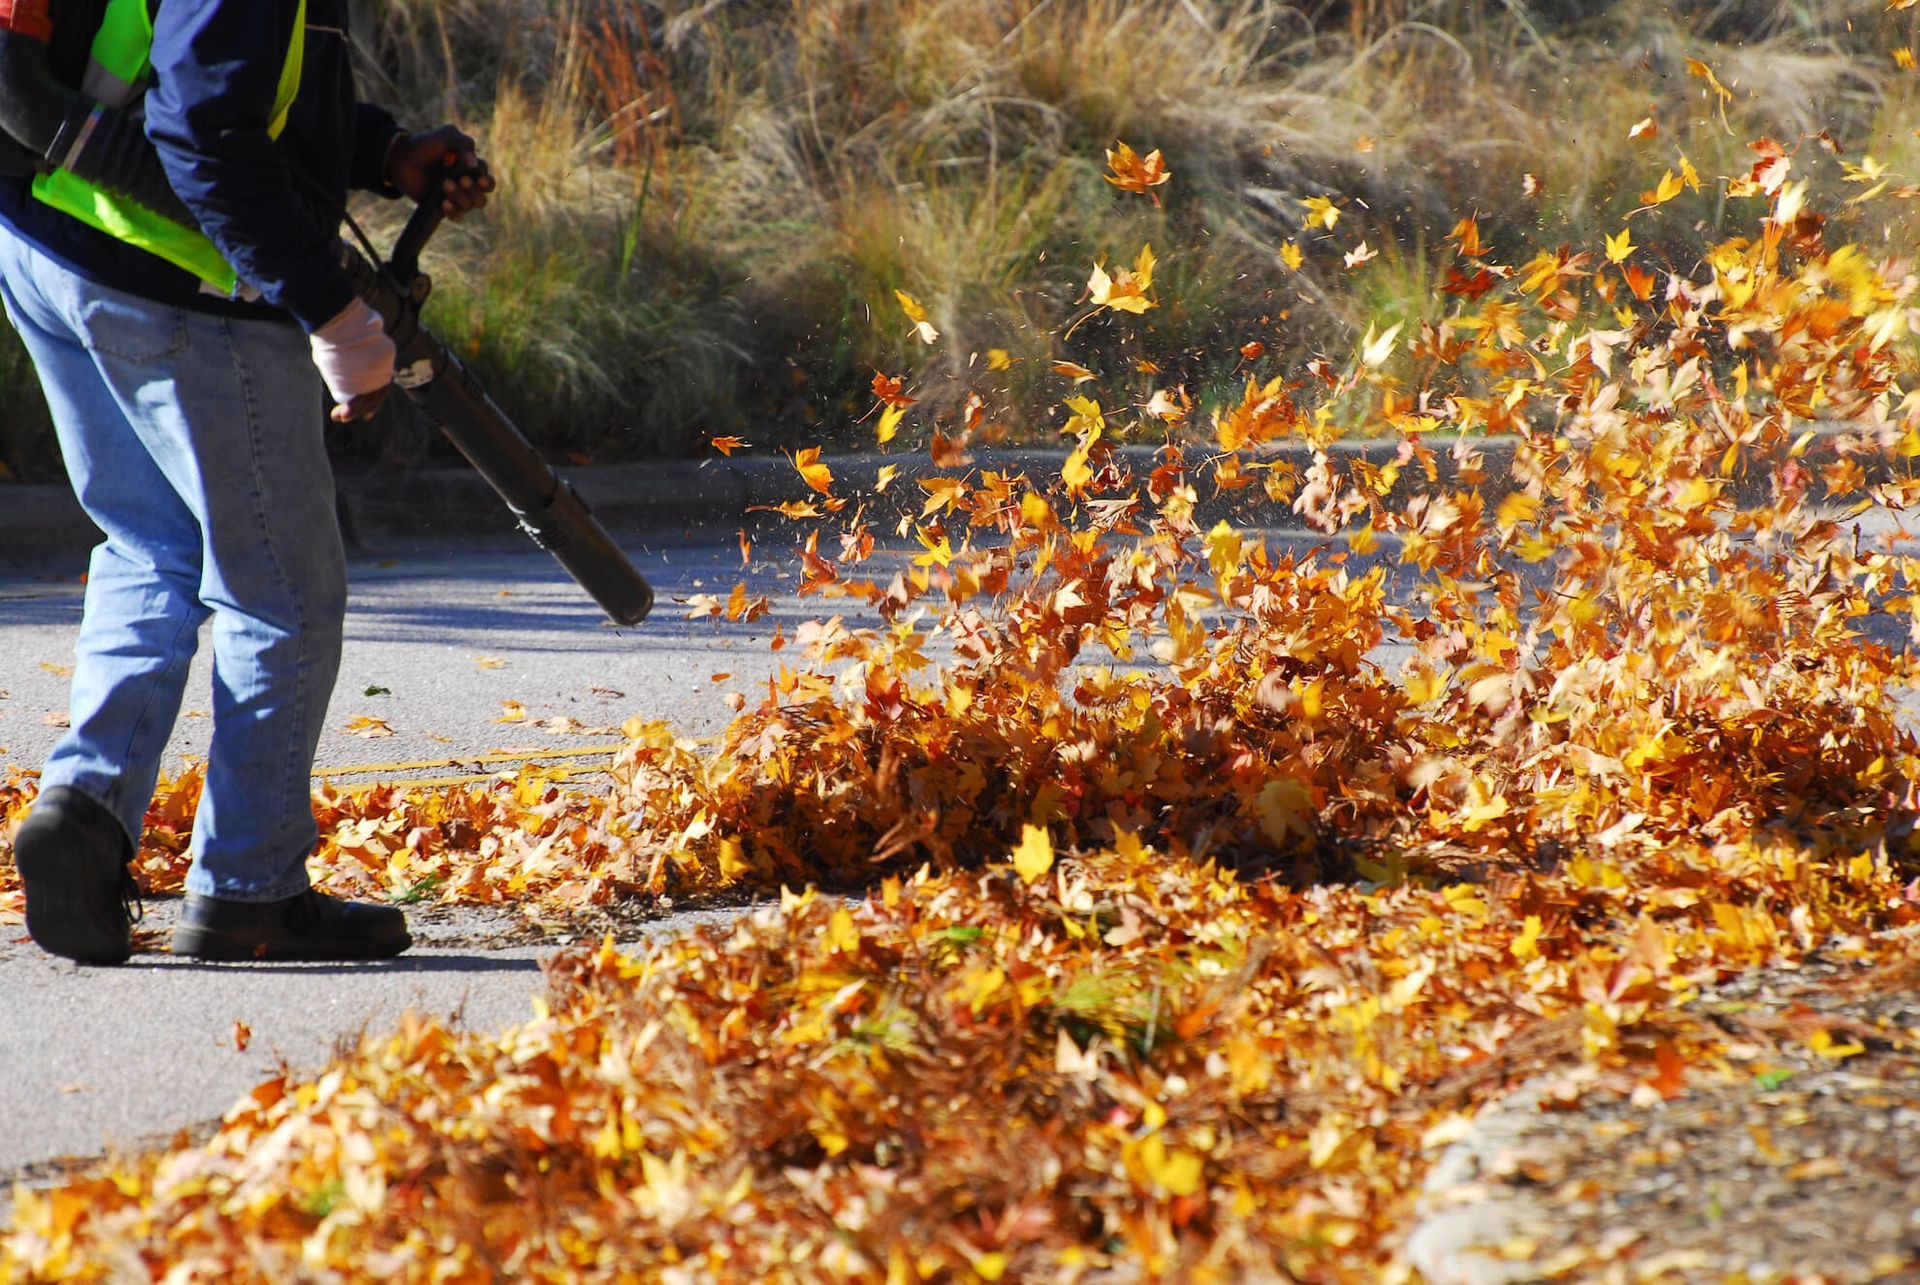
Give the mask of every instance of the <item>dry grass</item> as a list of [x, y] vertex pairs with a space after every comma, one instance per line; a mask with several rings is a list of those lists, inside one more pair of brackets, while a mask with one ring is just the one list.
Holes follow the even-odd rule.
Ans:
[[[1896, 69], [1889, 51], [1916, 38], [1912, 14], [1889, 14], [1881, 0], [1614, 0], [1166, 0], [364, 0], [358, 17], [367, 89], [418, 121], [453, 117], [478, 127], [507, 187], [491, 217], [440, 246], [435, 324], [467, 352], [497, 394], [548, 447], [587, 459], [694, 449], [707, 434], [738, 431], [759, 445], [853, 435], [873, 370], [910, 374], [926, 402], [909, 424], [918, 431], [959, 404], [973, 355], [1003, 347], [1019, 360], [990, 393], [1013, 432], [1044, 433], [1058, 384], [1039, 375], [1055, 356], [1114, 371], [1147, 348], [1201, 398], [1235, 383], [1239, 346], [1256, 338], [1281, 357], [1342, 349], [1374, 319], [1432, 315], [1442, 236], [1459, 213], [1476, 212], [1493, 245], [1588, 239], [1618, 227], [1658, 157], [1683, 149], [1708, 176], [1744, 171], [1743, 139], [1764, 131], [1791, 143], [1819, 132], [1912, 169], [1913, 73]], [[1143, 241], [1189, 247], [1162, 266], [1164, 306], [1134, 326], [1089, 325], [1061, 338], [1094, 260], [1130, 259]], [[1118, 138], [1166, 153], [1176, 173], [1164, 211], [1118, 195], [1099, 181], [1101, 151]], [[1719, 198], [1676, 201], [1655, 229], [1675, 262], [1687, 261], [1728, 215]], [[909, 342], [892, 290], [924, 299], [948, 341], [936, 352]], [[1335, 234], [1304, 235], [1299, 200], [1324, 193], [1343, 203]], [[1735, 93], [1726, 127], [1685, 60], [1709, 62]], [[1391, 251], [1357, 274], [1340, 257], [1362, 239]], [[1275, 255], [1291, 239], [1308, 250], [1304, 272], [1288, 274]], [[1657, 142], [1629, 143], [1627, 131], [1650, 111], [1661, 123]], [[29, 453], [18, 432], [0, 450], [17, 463]]]

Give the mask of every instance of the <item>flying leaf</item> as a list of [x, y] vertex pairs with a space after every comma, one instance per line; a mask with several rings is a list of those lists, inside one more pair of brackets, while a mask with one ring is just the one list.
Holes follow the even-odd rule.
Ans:
[[1458, 244], [1460, 255], [1470, 258], [1480, 258], [1485, 252], [1476, 216], [1459, 220], [1448, 237]]
[[1133, 270], [1121, 269], [1117, 276], [1109, 276], [1103, 266], [1095, 264], [1087, 286], [1091, 302], [1096, 306], [1118, 311], [1140, 314], [1157, 305], [1144, 293], [1152, 287], [1153, 271], [1156, 263], [1151, 245], [1142, 248]]
[[888, 408], [902, 410], [916, 403], [916, 398], [905, 395], [903, 378], [888, 376], [881, 372], [876, 372], [872, 381], [872, 389], [876, 397]]
[[1540, 512], [1542, 502], [1540, 497], [1520, 491], [1515, 491], [1508, 494], [1500, 503], [1496, 517], [1497, 525], [1502, 532], [1509, 532], [1519, 525], [1533, 521]]
[[1318, 226], [1330, 231], [1336, 226], [1340, 215], [1331, 198], [1321, 196], [1301, 199], [1300, 203], [1306, 208], [1305, 227], [1311, 228]]
[[1638, 248], [1631, 243], [1630, 229], [1622, 229], [1621, 233], [1606, 238], [1606, 253], [1609, 261], [1616, 264], [1623, 262]]
[[820, 461], [821, 447], [807, 447], [797, 450], [792, 457], [793, 465], [812, 489], [822, 494], [829, 494], [833, 483], [833, 475], [829, 466]]
[[922, 305], [912, 296], [900, 290], [895, 290], [896, 298], [913, 326], [915, 335], [925, 344], [932, 345], [939, 339], [939, 332], [930, 323], [928, 314]]
[[1106, 150], [1106, 158], [1110, 172], [1106, 177], [1107, 183], [1124, 190], [1150, 196], [1158, 206], [1161, 200], [1156, 189], [1166, 184], [1172, 176], [1159, 149], [1153, 150], [1143, 157], [1123, 141], [1117, 141], [1115, 148]]
[[1377, 368], [1385, 364], [1394, 353], [1404, 323], [1396, 323], [1377, 336], [1371, 324], [1361, 343], [1361, 359], [1363, 366], [1370, 369]]
[[749, 444], [743, 439], [736, 436], [717, 436], [710, 439], [710, 444], [724, 455], [730, 456], [735, 450], [740, 449]]

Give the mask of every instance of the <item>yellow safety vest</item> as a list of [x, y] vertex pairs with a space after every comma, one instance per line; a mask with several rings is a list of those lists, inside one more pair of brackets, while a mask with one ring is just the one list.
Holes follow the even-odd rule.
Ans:
[[[236, 296], [241, 288], [237, 275], [210, 239], [202, 233], [165, 218], [126, 197], [110, 193], [62, 168], [36, 178], [32, 188], [37, 199], [123, 242], [142, 248], [192, 273], [221, 295]], [[146, 93], [154, 34], [148, 0], [110, 0], [100, 31], [95, 38], [83, 88], [105, 106], [125, 109], [135, 104]], [[300, 0], [292, 39], [279, 81], [268, 136], [278, 139], [300, 87], [305, 45], [306, 0]]]

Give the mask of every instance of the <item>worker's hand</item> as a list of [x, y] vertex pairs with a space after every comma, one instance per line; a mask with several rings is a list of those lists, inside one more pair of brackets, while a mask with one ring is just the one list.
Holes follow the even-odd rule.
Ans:
[[495, 180], [477, 154], [475, 141], [455, 126], [445, 125], [433, 130], [397, 135], [389, 147], [385, 168], [387, 179], [408, 198], [421, 203], [435, 194], [430, 190], [438, 180], [438, 194], [447, 217], [457, 220], [486, 205], [490, 193], [496, 188]]
[[379, 314], [364, 301], [356, 298], [338, 315], [309, 337], [314, 363], [336, 405], [330, 416], [334, 421], [342, 424], [373, 415], [382, 403], [393, 378], [396, 350]]

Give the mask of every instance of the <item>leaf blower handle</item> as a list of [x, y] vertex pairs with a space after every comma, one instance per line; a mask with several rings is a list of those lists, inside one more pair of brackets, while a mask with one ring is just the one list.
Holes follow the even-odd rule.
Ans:
[[425, 195], [419, 202], [397, 241], [389, 260], [389, 268], [403, 284], [409, 283], [418, 272], [420, 254], [446, 217], [445, 204], [435, 197], [446, 180], [453, 177], [470, 178], [477, 182], [490, 174], [486, 162], [480, 161], [471, 170], [459, 171], [459, 154], [449, 151], [429, 180]]
[[[431, 280], [418, 272], [418, 257], [444, 216], [441, 202], [430, 197], [416, 208], [382, 272], [343, 242], [340, 260], [362, 298], [380, 313], [398, 349], [395, 380], [418, 409], [433, 422], [502, 498], [528, 535], [549, 552], [618, 625], [634, 625], [646, 618], [653, 605], [653, 590], [572, 487], [560, 478], [492, 400], [466, 367], [419, 323], [419, 313], [431, 290]], [[439, 191], [440, 175], [428, 191]]]

